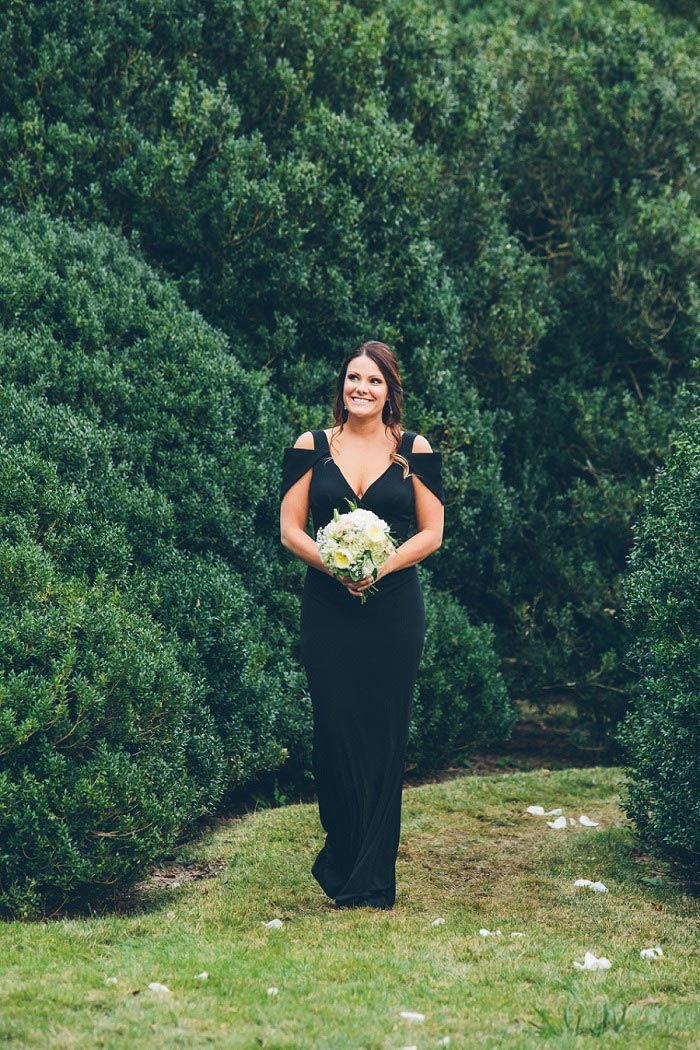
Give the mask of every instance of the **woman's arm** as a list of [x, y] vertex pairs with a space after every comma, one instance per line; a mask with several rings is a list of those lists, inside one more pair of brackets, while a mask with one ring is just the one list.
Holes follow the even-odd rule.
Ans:
[[[280, 531], [282, 544], [293, 553], [309, 565], [327, 574], [326, 569], [321, 561], [316, 543], [306, 530], [309, 512], [309, 492], [312, 472], [310, 468], [286, 493], [280, 506]], [[295, 448], [314, 450], [314, 437], [309, 431], [299, 437], [295, 443]]]

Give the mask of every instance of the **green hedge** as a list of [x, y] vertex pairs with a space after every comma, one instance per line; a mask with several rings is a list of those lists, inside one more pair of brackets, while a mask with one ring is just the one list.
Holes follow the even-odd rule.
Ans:
[[[0, 541], [0, 725], [0, 912], [23, 916], [46, 913], [89, 893], [91, 900], [144, 873], [147, 863], [172, 846], [182, 828], [210, 809], [212, 801], [220, 796], [225, 768], [220, 739], [192, 679], [180, 668], [174, 648], [148, 615], [128, 610], [114, 585], [101, 576], [93, 583], [61, 579], [49, 554], [27, 534], [23, 539]], [[5, 477], [8, 454], [1, 453], [0, 468]], [[9, 469], [17, 470], [14, 454]]]
[[493, 632], [488, 626], [471, 626], [462, 606], [448, 594], [438, 593], [424, 582], [426, 609], [426, 641], [417, 683], [412, 714], [409, 742], [409, 762], [420, 772], [437, 769], [453, 760], [457, 749], [474, 748], [507, 738], [516, 719], [516, 711], [509, 699], [493, 644]]
[[224, 743], [231, 788], [284, 761], [284, 729], [290, 695], [302, 696], [284, 617], [295, 617], [285, 596], [271, 588], [270, 554], [277, 536], [257, 534], [264, 499], [269, 500], [267, 441], [277, 436], [263, 377], [240, 368], [222, 338], [183, 306], [175, 289], [160, 279], [117, 238], [100, 229], [84, 233], [40, 215], [16, 219], [5, 212], [0, 237], [0, 346], [3, 388], [0, 392], [0, 419], [5, 443], [55, 465], [57, 484], [47, 496], [37, 479], [17, 474], [11, 495], [6, 481], [4, 494], [64, 575], [94, 580], [102, 572], [119, 586], [132, 608], [144, 609], [166, 629], [176, 646], [178, 660], [200, 686]]
[[628, 765], [627, 812], [635, 822], [643, 842], [654, 854], [696, 871], [700, 866], [700, 611], [700, 422], [697, 415], [676, 443], [666, 468], [660, 472], [645, 502], [644, 513], [638, 525], [627, 588], [628, 616], [634, 639], [632, 657], [641, 679], [622, 733]]

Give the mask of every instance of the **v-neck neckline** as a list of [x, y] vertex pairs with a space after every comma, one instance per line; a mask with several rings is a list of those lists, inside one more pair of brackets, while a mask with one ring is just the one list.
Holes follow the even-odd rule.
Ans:
[[[364, 491], [361, 497], [350, 483], [332, 454], [328, 437], [324, 429], [322, 432], [324, 436], [330, 458], [338, 473], [348, 489], [359, 503], [364, 501], [368, 493], [389, 471], [397, 463], [394, 459], [378, 477], [374, 479]], [[402, 439], [399, 451], [403, 444], [403, 434]]]

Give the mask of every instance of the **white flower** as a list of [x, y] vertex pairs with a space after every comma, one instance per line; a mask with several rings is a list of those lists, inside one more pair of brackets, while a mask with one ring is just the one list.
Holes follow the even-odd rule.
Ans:
[[558, 830], [562, 829], [567, 827], [567, 820], [565, 816], [559, 816], [553, 821], [547, 821], [547, 826], [553, 829]]
[[276, 987], [272, 986], [267, 989], [267, 995], [270, 997], [274, 997], [278, 995], [279, 991], [280, 990]]
[[582, 826], [587, 827], [595, 827], [599, 826], [599, 823], [592, 820], [583, 813], [579, 818], [579, 822]]
[[262, 922], [262, 925], [268, 929], [282, 929], [284, 924], [279, 918], [275, 918], [267, 922]]
[[345, 569], [349, 568], [351, 561], [350, 551], [342, 548], [337, 548], [332, 554], [332, 562], [334, 567], [340, 569]]
[[663, 957], [663, 952], [660, 946], [640, 950], [640, 957], [648, 959]]
[[423, 1023], [425, 1020], [425, 1015], [421, 1013], [414, 1012], [408, 1011], [402, 1011], [400, 1015], [402, 1019], [412, 1022], [419, 1023]]
[[158, 982], [151, 982], [148, 986], [149, 990], [159, 994], [166, 995], [171, 995], [172, 993], [170, 989], [166, 986]]
[[576, 969], [592, 971], [595, 970], [606, 970], [611, 968], [611, 964], [610, 960], [603, 956], [598, 958], [592, 953], [588, 951], [585, 954], [583, 963], [575, 961], [573, 964]]

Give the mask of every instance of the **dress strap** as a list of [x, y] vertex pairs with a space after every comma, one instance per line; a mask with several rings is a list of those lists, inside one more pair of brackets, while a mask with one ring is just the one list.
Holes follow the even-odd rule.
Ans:
[[280, 500], [285, 496], [286, 492], [322, 459], [328, 455], [328, 444], [324, 431], [311, 431], [314, 438], [314, 449], [309, 449], [290, 447], [286, 447], [283, 454], [282, 473]]
[[314, 449], [317, 451], [330, 452], [330, 448], [326, 432], [323, 428], [322, 430], [312, 430], [311, 432], [314, 439]]
[[400, 454], [406, 458], [412, 473], [416, 475], [433, 493], [444, 505], [445, 497], [442, 480], [442, 457], [440, 452], [413, 452], [412, 448], [417, 434], [412, 432], [405, 432], [401, 443]]

